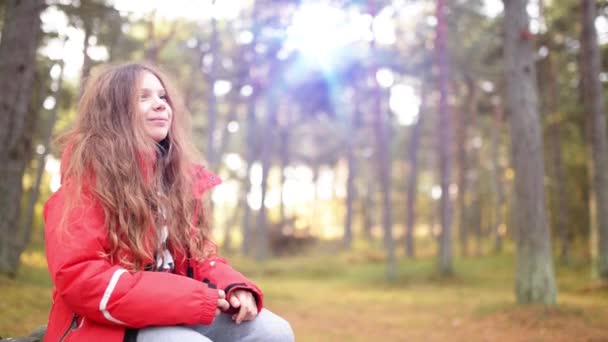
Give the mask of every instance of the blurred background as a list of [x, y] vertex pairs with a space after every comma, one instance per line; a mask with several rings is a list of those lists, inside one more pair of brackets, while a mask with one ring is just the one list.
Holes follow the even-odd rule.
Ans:
[[224, 180], [213, 192], [214, 236], [224, 254], [265, 289], [269, 307], [291, 321], [299, 341], [361, 341], [379, 337], [386, 341], [608, 340], [608, 151], [605, 116], [606, 56], [608, 39], [607, 1], [541, 0], [495, 0], [170, 0], [1, 0], [0, 7], [0, 245], [0, 331], [2, 337], [25, 335], [47, 321], [51, 289], [44, 254], [42, 206], [60, 185], [59, 152], [52, 139], [71, 126], [83, 82], [96, 65], [142, 60], [159, 66], [174, 79], [193, 118], [192, 133], [208, 167]]

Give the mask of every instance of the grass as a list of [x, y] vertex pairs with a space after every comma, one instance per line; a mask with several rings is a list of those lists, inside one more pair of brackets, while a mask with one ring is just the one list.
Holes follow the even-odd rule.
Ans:
[[[435, 258], [425, 257], [415, 260], [400, 260], [398, 264], [398, 278], [392, 282], [385, 281], [385, 267], [382, 254], [367, 249], [349, 253], [318, 253], [314, 256], [285, 258], [258, 264], [248, 259], [236, 257], [231, 259], [238, 269], [258, 282], [265, 291], [266, 306], [289, 320], [294, 328], [298, 341], [368, 341], [374, 339], [385, 341], [573, 341], [608, 341], [608, 288], [599, 286], [591, 287], [589, 267], [582, 263], [556, 267], [559, 294], [557, 306], [515, 305], [513, 291], [513, 257], [508, 255], [455, 259], [454, 263], [455, 275], [449, 278], [439, 277], [435, 271]], [[15, 281], [0, 277], [0, 290], [5, 299], [0, 302], [0, 336], [25, 335], [35, 327], [45, 323], [50, 303], [50, 283], [43, 260], [33, 252], [24, 262], [24, 266]]]

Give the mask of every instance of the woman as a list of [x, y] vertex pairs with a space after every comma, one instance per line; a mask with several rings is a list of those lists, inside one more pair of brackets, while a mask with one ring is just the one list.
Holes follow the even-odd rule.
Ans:
[[293, 332], [285, 320], [263, 308], [263, 294], [259, 288], [216, 255], [216, 247], [210, 239], [208, 214], [202, 200], [204, 193], [220, 182], [218, 178], [196, 163], [196, 154], [186, 134], [187, 116], [176, 95], [163, 75], [150, 66], [132, 63], [103, 69], [88, 81], [79, 104], [77, 121], [73, 129], [63, 136], [62, 186], [46, 203], [44, 209], [46, 251], [49, 269], [54, 284], [53, 299], [45, 341], [155, 342], [160, 341], [294, 341]]

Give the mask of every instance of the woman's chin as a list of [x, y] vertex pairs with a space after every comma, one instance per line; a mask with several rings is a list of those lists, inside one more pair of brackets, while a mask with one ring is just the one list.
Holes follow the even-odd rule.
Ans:
[[167, 133], [169, 132], [164, 131], [166, 132], [149, 132], [149, 136], [157, 143], [162, 141], [167, 137]]

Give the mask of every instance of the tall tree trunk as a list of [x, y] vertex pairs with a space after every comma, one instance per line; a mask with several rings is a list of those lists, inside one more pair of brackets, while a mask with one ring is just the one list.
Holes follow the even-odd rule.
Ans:
[[[392, 280], [396, 279], [396, 265], [392, 221], [391, 179], [391, 153], [389, 137], [390, 133], [388, 116], [382, 104], [384, 99], [383, 92], [379, 85], [376, 84], [372, 94], [372, 109], [374, 112], [374, 129], [376, 145], [377, 168], [382, 198], [382, 218], [384, 242], [384, 247], [386, 250], [386, 276], [388, 280]], [[378, 5], [375, 0], [369, 0], [369, 11], [372, 16], [376, 16], [379, 12]], [[377, 70], [377, 66], [370, 68], [371, 74], [370, 76], [375, 78]], [[371, 41], [371, 50], [375, 49], [375, 41]]]
[[257, 87], [249, 98], [248, 105], [246, 131], [246, 161], [248, 171], [244, 186], [245, 188], [244, 194], [241, 201], [244, 211], [242, 225], [242, 233], [243, 239], [241, 247], [241, 250], [244, 255], [250, 255], [252, 246], [251, 242], [252, 238], [250, 222], [251, 210], [247, 198], [247, 194], [251, 191], [252, 185], [250, 176], [253, 163], [255, 159], [256, 127], [256, 102], [258, 88]]
[[286, 180], [285, 169], [289, 163], [289, 128], [286, 124], [286, 126], [280, 128], [279, 138], [280, 142], [279, 150], [280, 149], [280, 189], [280, 224], [283, 225], [286, 223], [286, 215], [284, 199], [284, 187]]
[[[560, 258], [563, 263], [569, 263], [569, 236], [567, 224], [568, 218], [568, 207], [567, 180], [562, 159], [561, 124], [561, 115], [559, 109], [559, 88], [556, 76], [556, 58], [557, 54], [553, 42], [553, 35], [549, 34], [546, 43], [549, 53], [546, 59], [546, 75], [548, 85], [545, 90], [546, 107], [545, 114], [548, 118], [549, 160], [550, 165], [549, 169], [551, 174], [552, 204], [552, 214], [551, 216], [555, 218], [554, 223], [561, 242], [560, 251]], [[545, 1], [539, 0], [540, 17], [545, 19]]]
[[84, 86], [87, 79], [90, 73], [92, 65], [92, 61], [88, 54], [88, 49], [90, 45], [89, 41], [93, 30], [93, 23], [89, 21], [85, 21], [83, 24], [84, 35], [83, 48], [83, 66], [82, 64], [80, 79], [81, 91], [84, 91]]
[[481, 164], [481, 145], [477, 144], [476, 140], [481, 138], [481, 132], [478, 121], [478, 90], [476, 86], [475, 81], [470, 75], [465, 75], [465, 82], [467, 89], [467, 98], [466, 109], [468, 117], [467, 124], [475, 139], [472, 144], [468, 160], [470, 169], [466, 171], [470, 173], [469, 185], [470, 184], [469, 194], [471, 199], [469, 210], [469, 219], [465, 221], [468, 231], [470, 228], [475, 237], [475, 255], [481, 255], [483, 230], [482, 225], [483, 210], [482, 205], [482, 184], [483, 168]]
[[351, 249], [352, 245], [352, 230], [353, 208], [353, 203], [355, 196], [355, 189], [354, 182], [355, 178], [356, 166], [355, 158], [353, 149], [354, 141], [353, 143], [350, 138], [347, 144], [347, 170], [348, 168], [347, 184], [346, 188], [347, 192], [345, 202], [346, 200], [346, 211], [343, 240], [343, 248], [347, 249]]
[[412, 129], [408, 153], [409, 161], [409, 171], [407, 183], [406, 202], [406, 221], [405, 244], [405, 255], [410, 258], [415, 258], [415, 252], [414, 233], [416, 221], [416, 206], [418, 173], [419, 169], [418, 154], [420, 147], [420, 143], [421, 133], [424, 126], [424, 118], [427, 106], [426, 104], [427, 94], [426, 83], [423, 83], [421, 90], [421, 103], [417, 120]]
[[373, 231], [372, 233], [374, 222], [375, 205], [374, 198], [375, 190], [373, 181], [369, 177], [366, 181], [367, 185], [363, 202], [362, 214], [363, 234], [367, 242], [371, 244], [373, 240]]
[[550, 46], [550, 53], [547, 58], [548, 68], [548, 103], [547, 114], [550, 119], [549, 130], [551, 164], [553, 187], [555, 202], [556, 231], [559, 235], [561, 244], [560, 249], [560, 257], [563, 263], [569, 263], [569, 237], [567, 224], [568, 208], [567, 202], [568, 200], [566, 176], [562, 159], [562, 149], [560, 119], [560, 113], [558, 110], [558, 98], [559, 94], [555, 71], [554, 60], [554, 51]]
[[230, 219], [225, 223], [224, 230], [224, 238], [222, 248], [224, 252], [228, 252], [232, 251], [232, 243], [233, 239], [232, 230], [233, 226], [237, 224], [239, 217], [239, 215], [242, 207], [237, 205], [234, 210]]
[[[267, 209], [265, 203], [268, 187], [268, 177], [272, 162], [273, 137], [271, 133], [261, 133], [261, 153], [262, 175], [261, 192], [262, 190], [261, 205], [258, 215], [257, 223], [256, 246], [256, 260], [261, 261], [267, 259], [269, 255], [269, 229]], [[277, 96], [271, 91], [267, 96], [266, 114], [263, 132], [275, 132], [274, 118], [278, 100]]]
[[250, 76], [254, 74], [252, 68], [260, 63], [260, 59], [259, 54], [255, 53], [255, 46], [257, 46], [257, 38], [259, 35], [260, 25], [255, 25], [258, 19], [260, 7], [260, 0], [254, 0], [250, 21], [255, 24], [251, 27], [253, 34], [253, 39], [250, 52], [253, 53], [255, 63], [249, 68], [250, 81], [253, 89], [252, 94], [249, 96], [247, 104], [246, 145], [247, 176], [245, 182], [245, 190], [241, 200], [244, 210], [242, 224], [242, 235], [243, 239], [241, 247], [241, 250], [244, 255], [250, 255], [254, 244], [251, 224], [251, 208], [249, 205], [247, 197], [252, 188], [251, 177], [251, 170], [255, 159], [256, 161], [256, 134], [257, 128], [256, 109], [256, 105], [259, 98], [260, 86], [260, 80]]
[[320, 160], [317, 158], [313, 158], [310, 164], [313, 172], [312, 184], [313, 188], [313, 199], [312, 218], [309, 224], [313, 227], [313, 231], [318, 230], [321, 225], [320, 219], [319, 198], [318, 184], [320, 172]]
[[378, 168], [382, 199], [382, 213], [384, 237], [384, 246], [387, 256], [387, 269], [386, 271], [387, 279], [392, 280], [396, 279], [396, 265], [394, 241], [392, 227], [392, 212], [391, 189], [391, 167], [390, 148], [388, 124], [388, 118], [382, 105], [383, 98], [381, 88], [376, 88], [374, 96], [374, 103], [375, 117], [374, 122], [377, 148]]
[[13, 0], [5, 2], [5, 16], [0, 45], [0, 90], [3, 95], [0, 99], [0, 172], [0, 214], [0, 274], [15, 276], [17, 272], [21, 250], [19, 242], [19, 226], [20, 206], [22, 194], [22, 178], [31, 153], [31, 137], [25, 134], [25, 128], [32, 91], [36, 61], [36, 49], [39, 43], [40, 23], [40, 14], [45, 5], [44, 0]]
[[591, 148], [592, 168], [590, 172], [593, 182], [591, 188], [595, 194], [596, 204], [595, 212], [597, 225], [597, 258], [596, 262], [597, 274], [602, 280], [608, 280], [608, 149], [606, 133], [606, 125], [604, 99], [602, 91], [602, 86], [598, 77], [601, 70], [601, 58], [597, 40], [597, 35], [595, 27], [595, 20], [597, 16], [596, 2], [589, 0], [582, 0], [582, 62], [585, 66], [582, 71], [586, 74], [583, 78], [584, 95], [584, 101], [586, 112], [590, 119]]
[[[353, 234], [352, 230], [353, 216], [353, 208], [356, 195], [355, 181], [356, 177], [357, 165], [354, 151], [356, 139], [351, 136], [347, 141], [346, 151], [348, 175], [347, 179], [346, 209], [343, 242], [343, 247], [349, 250], [352, 246]], [[357, 106], [354, 110], [350, 126], [350, 131], [356, 134], [359, 124], [361, 113], [360, 109]], [[363, 207], [364, 215], [366, 215], [367, 208]]]
[[223, 127], [224, 127], [221, 133], [220, 143], [217, 147], [216, 151], [218, 158], [218, 165], [221, 164], [221, 157], [225, 154], [227, 149], [231, 142], [232, 133], [229, 130], [229, 124], [237, 119], [237, 114], [238, 110], [237, 108], [239, 104], [237, 98], [232, 98], [229, 102], [228, 112], [228, 116]]
[[[158, 37], [156, 30], [156, 16], [154, 12], [152, 16], [148, 22], [148, 34], [147, 43], [148, 45], [144, 51], [144, 59], [154, 64], [158, 64], [160, 54], [162, 51], [171, 40], [173, 40], [177, 31], [177, 23], [176, 21], [172, 23], [169, 33], [164, 37]], [[212, 49], [215, 47], [212, 45]], [[212, 53], [216, 52], [212, 50]]]
[[503, 237], [504, 231], [502, 231], [506, 225], [503, 214], [504, 213], [505, 199], [503, 180], [503, 169], [499, 159], [502, 124], [502, 106], [497, 100], [494, 104], [494, 112], [491, 129], [491, 150], [492, 172], [491, 188], [493, 213], [494, 215], [492, 233], [493, 233], [494, 245], [493, 249], [496, 254], [502, 252], [503, 246]]
[[[33, 229], [33, 222], [36, 204], [40, 193], [40, 187], [42, 182], [42, 178], [44, 174], [46, 158], [49, 154], [53, 130], [56, 122], [57, 112], [59, 105], [58, 101], [56, 101], [55, 105], [51, 110], [47, 125], [43, 134], [43, 141], [44, 151], [37, 156], [36, 175], [35, 181], [30, 194], [24, 218], [25, 220], [22, 229], [20, 241], [22, 250], [31, 238], [31, 233]], [[54, 85], [57, 89], [54, 95], [57, 100], [59, 99], [63, 87], [64, 67], [64, 62], [63, 60], [58, 64], [61, 69], [61, 71]]]
[[[217, 74], [219, 67], [219, 46], [217, 22], [214, 16], [211, 19], [211, 27], [210, 48], [209, 53], [211, 56], [210, 72], [207, 78], [208, 87], [209, 87], [207, 95], [208, 112], [207, 117], [207, 154], [206, 158], [210, 168], [217, 172], [218, 164], [215, 145], [215, 136], [217, 116], [218, 116], [217, 99], [214, 90]], [[213, 0], [213, 4], [215, 4], [217, 0]]]
[[550, 234], [547, 225], [545, 202], [543, 150], [542, 135], [538, 110], [538, 95], [533, 51], [534, 45], [528, 30], [529, 22], [526, 10], [527, 0], [504, 0], [505, 10], [505, 47], [504, 51], [507, 92], [507, 109], [510, 116], [513, 160], [515, 175], [515, 205], [516, 255], [515, 288], [516, 298], [519, 303], [535, 303], [554, 304], [556, 300], [556, 288], [551, 249]]
[[[468, 167], [467, 152], [467, 138], [469, 114], [465, 107], [464, 111], [459, 109], [456, 113], [457, 120], [456, 125], [457, 143], [456, 141], [458, 172], [457, 178], [458, 186], [457, 209], [459, 221], [458, 224], [459, 234], [460, 250], [461, 256], [468, 256], [469, 252], [468, 247], [468, 226], [469, 220], [467, 220], [467, 197], [469, 194], [467, 184]], [[472, 96], [469, 92], [468, 97]]]
[[450, 117], [448, 101], [449, 72], [447, 42], [447, 22], [445, 16], [446, 7], [444, 0], [437, 0], [436, 14], [437, 22], [436, 51], [439, 74], [439, 89], [440, 93], [438, 130], [439, 134], [439, 150], [440, 180], [442, 194], [440, 202], [441, 231], [439, 249], [439, 273], [446, 276], [453, 274], [452, 255], [451, 204], [449, 191], [450, 183], [451, 157], [450, 146], [452, 146]]

